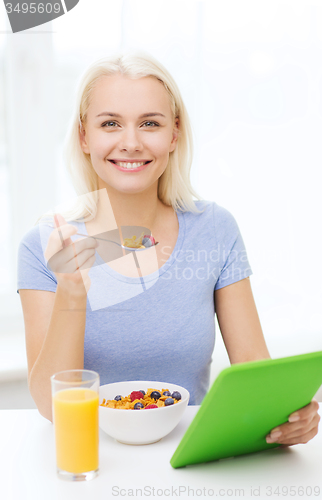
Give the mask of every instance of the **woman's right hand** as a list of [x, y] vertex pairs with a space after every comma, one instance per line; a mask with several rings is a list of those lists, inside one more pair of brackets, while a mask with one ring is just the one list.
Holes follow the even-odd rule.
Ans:
[[45, 257], [48, 263], [49, 268], [56, 276], [58, 285], [70, 295], [75, 297], [81, 297], [87, 294], [90, 287], [91, 283], [88, 273], [95, 261], [95, 250], [98, 245], [96, 240], [90, 237], [77, 239], [74, 243], [70, 237], [78, 232], [76, 227], [66, 222], [62, 215], [57, 214], [54, 216], [55, 228], [50, 235], [45, 252]]

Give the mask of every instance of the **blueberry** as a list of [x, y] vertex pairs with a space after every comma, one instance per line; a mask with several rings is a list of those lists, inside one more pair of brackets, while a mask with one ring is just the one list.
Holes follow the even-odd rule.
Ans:
[[162, 394], [162, 395], [167, 396], [171, 396], [171, 393], [168, 391], [164, 391]]
[[144, 406], [141, 402], [137, 402], [134, 406], [134, 409], [137, 409], [144, 408]]
[[179, 400], [181, 399], [181, 395], [180, 392], [176, 391], [175, 390], [172, 394], [172, 398], [177, 399], [175, 400]]
[[143, 238], [142, 241], [142, 245], [146, 247], [151, 247], [153, 245], [150, 239], [148, 238]]
[[165, 402], [165, 406], [168, 406], [174, 404], [174, 399], [173, 399], [170, 397], [166, 399]]
[[147, 393], [143, 390], [139, 390], [139, 393], [140, 391], [143, 395], [143, 396]]
[[150, 397], [156, 400], [158, 400], [161, 396], [160, 392], [156, 391], [152, 391], [154, 392], [151, 392]]
[[121, 395], [116, 395], [118, 396], [115, 396], [114, 400], [119, 401], [123, 398], [122, 397]]

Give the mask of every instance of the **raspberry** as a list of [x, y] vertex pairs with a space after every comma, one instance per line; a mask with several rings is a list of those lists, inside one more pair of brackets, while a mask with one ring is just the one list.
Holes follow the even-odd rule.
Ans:
[[149, 404], [151, 405], [148, 405], [144, 408], [147, 409], [158, 408], [158, 406], [154, 404]]
[[143, 397], [143, 395], [141, 391], [133, 391], [132, 393], [131, 391], [130, 398], [132, 402], [137, 399], [142, 399]]

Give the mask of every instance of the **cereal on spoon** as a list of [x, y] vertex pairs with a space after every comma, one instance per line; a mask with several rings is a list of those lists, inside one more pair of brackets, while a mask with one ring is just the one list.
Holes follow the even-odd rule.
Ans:
[[151, 235], [144, 235], [143, 231], [138, 239], [137, 240], [136, 235], [132, 236], [132, 238], [125, 238], [122, 245], [130, 248], [147, 248], [155, 245], [156, 243], [154, 237]]

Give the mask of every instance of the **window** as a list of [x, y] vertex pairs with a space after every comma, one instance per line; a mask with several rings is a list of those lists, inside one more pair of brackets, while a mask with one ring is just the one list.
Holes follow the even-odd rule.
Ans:
[[8, 240], [10, 240], [10, 211], [9, 172], [9, 168], [7, 156], [6, 138], [5, 91], [4, 58], [5, 54], [6, 36], [4, 32], [6, 28], [5, 20], [4, 16], [0, 16], [0, 31], [4, 33], [0, 37], [0, 120], [0, 207], [1, 219], [0, 244], [0, 294], [8, 292], [11, 282], [12, 269], [9, 256], [9, 249]]

